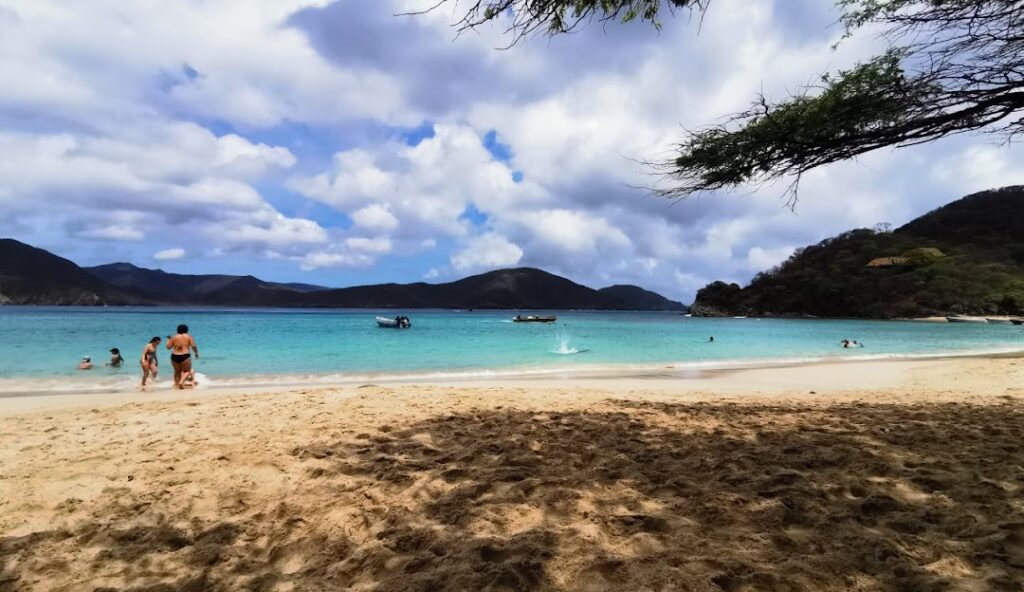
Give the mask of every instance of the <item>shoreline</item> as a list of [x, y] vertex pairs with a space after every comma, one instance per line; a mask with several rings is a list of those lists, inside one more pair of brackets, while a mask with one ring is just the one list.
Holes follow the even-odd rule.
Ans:
[[642, 367], [557, 370], [542, 372], [525, 372], [498, 376], [473, 374], [405, 377], [399, 376], [351, 377], [347, 380], [332, 380], [215, 386], [175, 391], [165, 379], [160, 387], [144, 391], [137, 389], [100, 392], [91, 391], [0, 393], [0, 417], [35, 411], [145, 403], [151, 401], [171, 402], [212, 400], [234, 397], [330, 390], [355, 391], [368, 387], [391, 389], [414, 388], [472, 388], [501, 389], [574, 388], [662, 392], [749, 394], [760, 396], [785, 392], [828, 390], [848, 391], [869, 388], [883, 389], [897, 387], [906, 376], [914, 373], [941, 374], [950, 365], [1024, 360], [1024, 350], [999, 352], [948, 354], [920, 357], [882, 357], [808, 360], [726, 366], [681, 367], [674, 365], [651, 365]]
[[[294, 389], [367, 384], [457, 384], [491, 382], [498, 384], [549, 379], [570, 380], [628, 379], [649, 377], [686, 379], [726, 372], [780, 368], [794, 368], [833, 364], [842, 365], [878, 362], [909, 362], [985, 358], [1024, 357], [1024, 346], [993, 349], [900, 354], [896, 353], [857, 353], [789, 358], [723, 359], [717, 360], [587, 364], [571, 366], [536, 366], [450, 370], [413, 370], [401, 372], [338, 372], [303, 374], [249, 375], [245, 379], [235, 376], [211, 377], [199, 372], [205, 383], [195, 391], [208, 393], [247, 390]], [[87, 384], [80, 374], [0, 379], [0, 401], [10, 398], [160, 393], [172, 390], [166, 374], [155, 387], [143, 390], [137, 386], [137, 373], [109, 373], [110, 380], [117, 378], [121, 384]]]

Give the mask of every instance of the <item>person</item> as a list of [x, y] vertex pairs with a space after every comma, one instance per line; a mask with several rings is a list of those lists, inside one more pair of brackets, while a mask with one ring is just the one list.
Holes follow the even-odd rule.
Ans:
[[122, 357], [118, 348], [112, 348], [110, 351], [111, 357], [110, 361], [104, 365], [114, 368], [120, 368], [124, 361], [123, 357]]
[[169, 337], [165, 346], [172, 351], [171, 359], [174, 370], [174, 384], [176, 388], [181, 389], [187, 388], [183, 383], [183, 377], [192, 371], [192, 352], [194, 352], [195, 359], [199, 360], [199, 352], [194, 339], [189, 333], [188, 325], [182, 324], [177, 327], [177, 334]]
[[158, 372], [157, 346], [161, 341], [161, 337], [155, 336], [145, 345], [140, 360], [140, 364], [142, 368], [142, 380], [141, 387], [147, 386], [147, 379], [151, 378], [155, 383]]
[[93, 369], [93, 365], [89, 356], [83, 356], [81, 361], [78, 366], [78, 370], [89, 370]]
[[193, 388], [199, 385], [196, 373], [194, 369], [183, 375], [182, 380], [182, 384], [183, 388]]
[[708, 343], [713, 343], [715, 339], [713, 338], [715, 337], [711, 336], [710, 335]]

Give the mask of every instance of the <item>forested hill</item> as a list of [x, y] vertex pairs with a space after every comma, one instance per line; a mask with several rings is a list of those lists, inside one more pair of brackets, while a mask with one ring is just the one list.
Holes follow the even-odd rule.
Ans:
[[746, 287], [716, 281], [698, 292], [692, 312], [701, 316], [738, 315], [900, 318], [956, 313], [979, 314], [1021, 314], [1024, 310], [1024, 187], [1016, 186], [973, 194], [931, 212], [891, 232], [866, 229], [853, 230], [797, 251], [779, 267], [760, 274]]
[[0, 239], [0, 304], [101, 305], [135, 304], [140, 305], [351, 308], [558, 309], [683, 311], [686, 306], [636, 286], [620, 285], [596, 290], [542, 270], [529, 268], [501, 269], [442, 284], [387, 284], [331, 289], [309, 284], [284, 284], [264, 281], [252, 276], [218, 275], [184, 275], [137, 267], [128, 263], [118, 263], [83, 269], [67, 259], [11, 239]]

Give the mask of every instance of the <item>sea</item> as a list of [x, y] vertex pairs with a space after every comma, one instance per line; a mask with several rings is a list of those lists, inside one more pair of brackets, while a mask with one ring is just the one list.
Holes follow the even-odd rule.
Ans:
[[[563, 376], [654, 371], [684, 373], [711, 369], [864, 359], [893, 359], [1024, 352], [1024, 327], [1007, 324], [963, 324], [893, 321], [742, 318], [692, 318], [669, 312], [532, 311], [528, 314], [557, 314], [557, 322], [549, 324], [513, 323], [514, 311], [221, 309], [19, 307], [0, 307], [0, 396], [34, 393], [114, 392], [135, 389], [140, 378], [138, 361], [146, 341], [155, 336], [166, 338], [181, 323], [188, 324], [202, 354], [196, 365], [202, 388], [275, 385], [338, 384], [388, 380], [483, 379], [542, 375]], [[411, 317], [411, 329], [378, 328], [375, 316], [394, 318], [398, 313]], [[169, 353], [161, 347], [159, 388], [169, 387], [170, 371]], [[120, 370], [103, 367], [111, 348], [118, 347], [127, 361]], [[82, 356], [91, 356], [97, 368], [80, 372], [76, 367]], [[843, 349], [841, 339], [857, 340], [863, 348]]]

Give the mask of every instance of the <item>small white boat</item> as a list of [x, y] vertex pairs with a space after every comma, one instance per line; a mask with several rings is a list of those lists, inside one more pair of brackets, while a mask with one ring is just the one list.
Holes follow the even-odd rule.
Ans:
[[407, 317], [400, 316], [395, 318], [378, 317], [376, 319], [378, 326], [382, 328], [407, 328], [411, 327], [411, 323]]
[[978, 317], [962, 315], [948, 315], [946, 318], [947, 321], [953, 323], [988, 323], [989, 321], [982, 317]]
[[1000, 317], [986, 317], [986, 321], [990, 324], [1010, 324], [1011, 322], [1010, 318]]
[[732, 318], [737, 319], [745, 319], [749, 318], [746, 316], [742, 316], [743, 315], [739, 316], [735, 316]]

